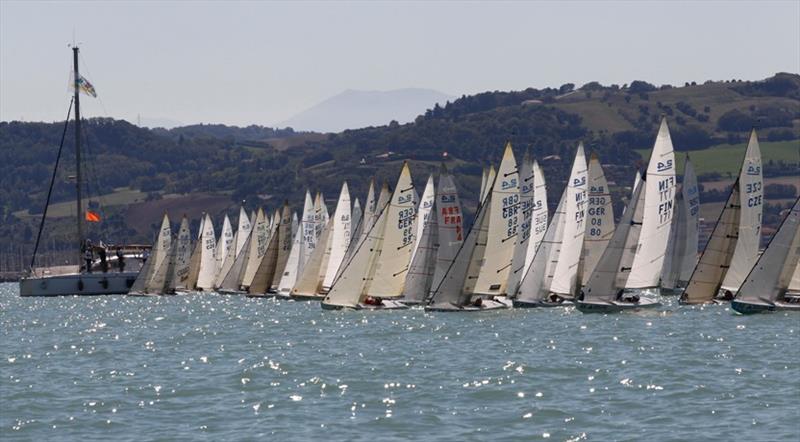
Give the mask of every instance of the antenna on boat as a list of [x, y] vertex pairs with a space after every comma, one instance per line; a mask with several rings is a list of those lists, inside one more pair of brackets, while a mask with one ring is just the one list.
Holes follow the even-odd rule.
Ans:
[[81, 167], [81, 135], [80, 102], [79, 98], [80, 90], [80, 86], [79, 63], [78, 59], [79, 53], [79, 48], [73, 41], [72, 49], [73, 53], [73, 60], [74, 76], [73, 80], [74, 96], [75, 118], [75, 143], [76, 165], [76, 211], [78, 250], [78, 262], [81, 262], [84, 243], [83, 233], [82, 202], [82, 191], [81, 186], [82, 182]]

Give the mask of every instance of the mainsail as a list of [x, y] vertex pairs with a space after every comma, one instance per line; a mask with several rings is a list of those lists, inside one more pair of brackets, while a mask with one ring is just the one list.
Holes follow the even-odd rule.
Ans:
[[[161, 267], [166, 261], [170, 252], [172, 240], [170, 222], [167, 214], [165, 214], [156, 240], [152, 249], [152, 252], [147, 261], [139, 273], [130, 290], [131, 293], [153, 293], [153, 288], [152, 280]], [[167, 270], [163, 269], [162, 274]], [[163, 291], [163, 281], [161, 287]]]
[[592, 153], [588, 167], [588, 177], [589, 181], [587, 217], [584, 242], [582, 280], [587, 281], [597, 265], [615, 230], [613, 207], [610, 190], [597, 154]]
[[646, 288], [657, 287], [661, 276], [664, 258], [671, 227], [675, 194], [675, 159], [670, 134], [665, 117], [661, 123], [648, 166], [646, 174], [645, 203], [641, 232], [637, 250], [627, 284], [627, 288]]
[[416, 204], [414, 196], [415, 192], [408, 164], [404, 163], [393, 194], [389, 204], [385, 211], [386, 220], [381, 245], [381, 252], [378, 256], [372, 281], [368, 289], [368, 294], [375, 297], [390, 298], [401, 296], [412, 252], [416, 227]]
[[240, 288], [246, 289], [251, 285], [256, 271], [266, 251], [268, 239], [270, 231], [267, 218], [262, 208], [258, 208], [252, 235], [249, 247], [246, 263], [244, 263], [244, 269], [242, 277], [238, 284]]
[[529, 155], [525, 154], [519, 170], [519, 196], [517, 216], [517, 236], [514, 251], [512, 257], [512, 267], [509, 272], [509, 277], [506, 289], [508, 297], [512, 297], [516, 294], [521, 280], [526, 268], [526, 257], [530, 240], [534, 191], [534, 179], [533, 164]]
[[329, 239], [330, 245], [322, 287], [323, 291], [327, 291], [333, 283], [339, 268], [345, 256], [350, 239], [351, 231], [351, 203], [347, 183], [344, 181], [341, 191], [333, 219], [333, 228], [331, 238]]
[[519, 182], [517, 166], [511, 144], [507, 143], [502, 160], [495, 178], [494, 169], [490, 168], [489, 179], [487, 183], [487, 193], [492, 192], [491, 204], [488, 208], [488, 213], [486, 229], [486, 239], [483, 254], [477, 257], [479, 268], [473, 290], [474, 294], [489, 295], [505, 294], [511, 263], [517, 231], [517, 218], [519, 194]]
[[277, 290], [281, 279], [285, 272], [292, 244], [293, 232], [293, 219], [291, 210], [287, 201], [285, 201], [281, 213], [279, 227], [277, 232], [278, 238], [277, 246], [278, 250], [274, 273], [270, 285], [270, 290]]
[[176, 242], [175, 253], [175, 263], [168, 288], [170, 291], [181, 290], [185, 290], [189, 288], [188, 282], [190, 263], [192, 251], [191, 245], [192, 243], [192, 238], [188, 220], [185, 215], [182, 219], [177, 237], [174, 241]]
[[200, 249], [199, 267], [196, 286], [197, 289], [205, 291], [213, 290], [214, 279], [217, 272], [217, 261], [215, 256], [216, 244], [216, 239], [213, 224], [210, 216], [207, 214], [202, 224], [203, 228], [199, 245]]
[[615, 301], [620, 291], [625, 287], [627, 271], [623, 271], [623, 259], [631, 230], [635, 224], [634, 215], [643, 212], [636, 207], [643, 203], [642, 193], [644, 186], [641, 181], [637, 180], [630, 202], [618, 224], [592, 273], [588, 279], [580, 297], [582, 301], [609, 302]]
[[739, 178], [733, 185], [728, 198], [696, 267], [688, 282], [687, 286], [681, 297], [681, 302], [691, 304], [708, 303], [713, 301], [729, 268], [738, 235], [741, 206], [740, 205], [740, 193]]
[[798, 198], [761, 256], [743, 283], [736, 297], [737, 300], [748, 301], [759, 303], [766, 301], [772, 303], [782, 300], [781, 297], [789, 290], [790, 284], [800, 262], [800, 198]]
[[416, 249], [412, 256], [407, 274], [402, 296], [405, 301], [420, 303], [427, 299], [430, 291], [436, 263], [438, 236], [437, 214], [433, 209], [436, 199], [435, 189], [433, 183], [433, 176], [430, 175], [423, 196], [419, 204], [417, 215], [417, 230], [419, 237], [416, 243]]
[[292, 247], [288, 258], [286, 267], [280, 281], [278, 288], [278, 293], [288, 295], [293, 287], [305, 263], [305, 250], [306, 246], [305, 242], [308, 235], [313, 235], [313, 223], [314, 209], [312, 200], [309, 192], [307, 191], [305, 197], [305, 201], [301, 221], [292, 241]]
[[587, 200], [587, 166], [582, 142], [578, 147], [573, 164], [566, 191], [565, 222], [562, 241], [550, 287], [550, 292], [570, 296], [576, 293], [578, 278], [578, 268], [583, 246], [585, 229], [585, 211]]
[[738, 237], [736, 241], [735, 250], [730, 262], [730, 267], [726, 273], [722, 282], [721, 289], [735, 294], [746, 276], [752, 268], [758, 258], [761, 234], [762, 207], [763, 197], [761, 156], [756, 131], [752, 130], [739, 177], [739, 204], [741, 208], [739, 215]]
[[436, 239], [436, 262], [431, 284], [431, 294], [441, 283], [463, 242], [464, 237], [461, 207], [453, 176], [443, 164], [439, 176], [439, 183], [436, 189], [436, 200], [435, 205], [437, 232]]

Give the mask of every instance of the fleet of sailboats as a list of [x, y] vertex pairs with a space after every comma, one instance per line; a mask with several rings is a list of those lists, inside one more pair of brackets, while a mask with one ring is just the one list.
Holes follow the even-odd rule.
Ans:
[[[89, 272], [53, 277], [30, 276], [20, 282], [22, 296], [66, 294], [70, 293], [154, 295], [206, 292], [320, 301], [324, 309], [401, 309], [420, 304], [428, 311], [470, 312], [518, 307], [560, 307], [574, 305], [578, 311], [606, 313], [659, 306], [657, 295], [679, 294], [682, 304], [731, 303], [734, 310], [744, 313], [800, 309], [800, 203], [797, 199], [763, 253], [759, 254], [764, 197], [761, 157], [756, 131], [752, 130], [740, 171], [699, 258], [700, 204], [697, 177], [687, 154], [681, 181], [677, 180], [675, 155], [666, 119], [662, 119], [646, 170], [637, 172], [628, 202], [616, 227], [611, 190], [598, 154], [587, 156], [582, 143], [577, 146], [567, 182], [552, 218], [548, 210], [546, 180], [538, 160], [527, 154], [517, 163], [511, 143], [506, 144], [500, 164], [483, 169], [477, 209], [470, 229], [466, 229], [454, 176], [443, 165], [437, 175], [428, 175], [420, 197], [407, 162], [403, 164], [393, 189], [385, 181], [378, 190], [372, 180], [362, 206], [344, 181], [332, 217], [321, 193], [306, 191], [301, 214], [293, 212], [287, 200], [271, 214], [259, 208], [249, 213], [242, 202], [235, 228], [224, 212], [218, 237], [210, 213], [203, 213], [196, 239], [191, 233], [188, 217], [184, 216], [175, 232], [167, 214], [140, 271], [96, 276]], [[80, 189], [78, 185], [78, 235], [83, 248]], [[76, 82], [76, 122], [80, 124]], [[76, 79], [78, 49], [73, 48]], [[80, 129], [75, 142], [80, 145]]]

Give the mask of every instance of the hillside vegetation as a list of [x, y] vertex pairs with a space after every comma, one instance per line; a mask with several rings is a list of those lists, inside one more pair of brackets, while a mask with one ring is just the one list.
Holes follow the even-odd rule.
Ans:
[[[460, 98], [428, 110], [409, 123], [366, 128], [325, 135], [253, 126], [242, 128], [219, 125], [201, 125], [170, 129], [144, 129], [116, 119], [88, 119], [85, 125], [87, 186], [91, 206], [103, 212], [104, 220], [89, 233], [118, 243], [150, 240], [151, 228], [167, 208], [176, 221], [184, 211], [195, 217], [205, 208], [220, 222], [222, 214], [245, 200], [247, 207], [276, 207], [287, 199], [297, 208], [306, 187], [324, 192], [332, 210], [342, 181], [347, 179], [353, 194], [363, 200], [369, 177], [393, 181], [403, 160], [410, 160], [415, 180], [420, 184], [444, 162], [455, 172], [467, 209], [474, 208], [482, 166], [498, 162], [504, 143], [511, 140], [519, 159], [528, 151], [542, 161], [547, 176], [549, 200], [554, 207], [561, 192], [575, 148], [580, 141], [599, 154], [610, 180], [628, 186], [635, 167], [643, 165], [662, 114], [667, 116], [677, 151], [691, 151], [699, 171], [712, 179], [731, 171], [740, 155], [729, 154], [730, 148], [738, 153], [751, 127], [757, 124], [765, 156], [765, 175], [797, 175], [800, 132], [800, 75], [780, 74], [760, 82], [727, 81], [677, 87], [655, 86], [639, 80], [623, 86], [596, 84], [505, 92], [488, 92]], [[1, 122], [0, 127], [0, 252], [32, 247], [64, 123]], [[73, 127], [71, 123], [54, 192], [55, 205], [45, 238], [46, 244], [63, 249], [74, 247], [70, 238], [72, 226], [70, 200], [74, 199]], [[624, 189], [615, 186], [618, 207]]]

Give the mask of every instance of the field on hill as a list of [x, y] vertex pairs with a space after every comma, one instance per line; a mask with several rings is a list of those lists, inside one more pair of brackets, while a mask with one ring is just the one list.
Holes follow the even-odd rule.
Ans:
[[[734, 175], [738, 174], [747, 145], [746, 143], [732, 145], [728, 144], [716, 145], [706, 149], [690, 151], [688, 153], [695, 167], [695, 171], [698, 176], [711, 173], [718, 173], [724, 176], [728, 174]], [[770, 161], [778, 162], [780, 161], [800, 167], [800, 140], [790, 140], [792, 141], [769, 142], [760, 142], [759, 146], [762, 154], [762, 163], [766, 164]], [[676, 159], [678, 163], [677, 170], [679, 174], [683, 173], [684, 158], [687, 152], [676, 152]], [[649, 157], [651, 148], [647, 149], [637, 149], [636, 152], [646, 161]]]

